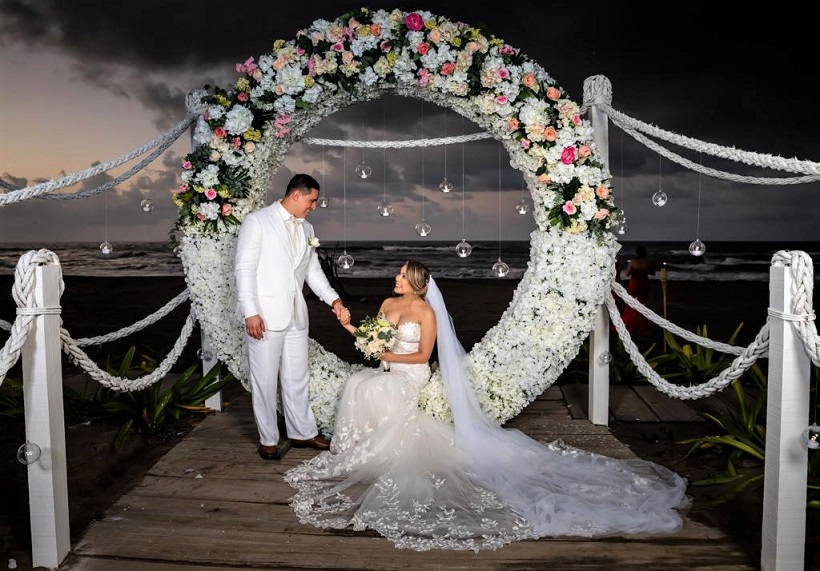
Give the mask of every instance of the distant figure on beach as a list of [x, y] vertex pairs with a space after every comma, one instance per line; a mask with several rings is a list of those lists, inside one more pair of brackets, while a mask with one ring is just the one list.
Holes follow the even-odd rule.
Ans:
[[[651, 290], [651, 283], [649, 277], [653, 271], [644, 246], [639, 244], [635, 251], [635, 258], [628, 262], [625, 273], [629, 280], [627, 287], [627, 292], [641, 303], [645, 305], [648, 301]], [[628, 332], [634, 336], [647, 336], [651, 334], [650, 322], [637, 311], [626, 305], [621, 315]]]
[[340, 317], [345, 308], [339, 296], [329, 283], [320, 264], [315, 246], [316, 240], [312, 225], [304, 219], [315, 209], [320, 187], [314, 178], [306, 174], [297, 174], [289, 181], [283, 198], [246, 216], [239, 231], [234, 267], [239, 307], [245, 321], [249, 361], [252, 403], [259, 436], [258, 454], [265, 460], [278, 459], [280, 434], [277, 417], [278, 380], [281, 384], [285, 426], [293, 446], [327, 450], [330, 442], [319, 435], [315, 418], [308, 401], [308, 310], [303, 294], [304, 283]]
[[[464, 550], [497, 549], [513, 541], [548, 536], [593, 536], [617, 533], [672, 532], [680, 530], [683, 522], [677, 509], [685, 500], [686, 480], [662, 466], [640, 459], [620, 460], [586, 452], [563, 444], [542, 444], [518, 430], [500, 428], [483, 414], [465, 363], [466, 354], [457, 337], [440, 290], [425, 265], [411, 259], [402, 266], [393, 283], [396, 296], [383, 301], [378, 313], [394, 325], [398, 341], [391, 351], [381, 353], [381, 359], [390, 363], [390, 371], [370, 368], [355, 372], [348, 380], [339, 399], [331, 449], [287, 471], [284, 479], [297, 490], [290, 504], [302, 523], [321, 528], [375, 530], [399, 547], [422, 551], [433, 549]], [[419, 408], [419, 395], [431, 376], [429, 359], [436, 344], [441, 375], [454, 420], [453, 424], [424, 414]], [[356, 332], [348, 311], [343, 311], [341, 323], [350, 332]]]

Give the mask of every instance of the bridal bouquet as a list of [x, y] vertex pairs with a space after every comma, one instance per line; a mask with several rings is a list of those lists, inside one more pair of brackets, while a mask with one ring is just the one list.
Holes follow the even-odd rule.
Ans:
[[378, 359], [383, 352], [391, 350], [394, 346], [396, 342], [397, 329], [386, 319], [382, 315], [375, 317], [366, 316], [354, 333], [356, 346], [368, 359]]

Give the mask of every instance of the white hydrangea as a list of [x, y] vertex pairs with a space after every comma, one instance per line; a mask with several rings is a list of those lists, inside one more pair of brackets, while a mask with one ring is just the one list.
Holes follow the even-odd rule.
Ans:
[[305, 87], [305, 82], [300, 63], [296, 63], [284, 67], [277, 72], [276, 79], [276, 83], [280, 85], [283, 93], [289, 95], [295, 95], [301, 93]]
[[224, 127], [228, 133], [235, 135], [240, 135], [246, 132], [251, 127], [253, 119], [253, 112], [245, 106], [241, 105], [235, 105], [231, 110], [226, 113], [226, 117]]
[[218, 219], [220, 210], [220, 204], [213, 202], [204, 202], [199, 205], [197, 212], [205, 218], [209, 220], [214, 220]]

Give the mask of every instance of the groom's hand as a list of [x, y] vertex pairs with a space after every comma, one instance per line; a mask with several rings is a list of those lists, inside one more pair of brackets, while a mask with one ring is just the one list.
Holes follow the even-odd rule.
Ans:
[[259, 315], [255, 315], [246, 318], [245, 321], [247, 334], [251, 337], [258, 340], [263, 338], [265, 327], [264, 321]]
[[343, 316], [344, 312], [349, 312], [340, 299], [337, 299], [332, 302], [331, 306], [337, 318], [341, 321]]

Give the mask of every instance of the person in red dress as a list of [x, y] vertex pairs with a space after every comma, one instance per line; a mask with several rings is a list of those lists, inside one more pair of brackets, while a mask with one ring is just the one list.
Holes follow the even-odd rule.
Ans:
[[[646, 249], [643, 245], [638, 245], [635, 251], [635, 258], [629, 261], [624, 274], [629, 278], [627, 293], [645, 305], [649, 298], [651, 290], [650, 274], [653, 273], [649, 259], [647, 258]], [[646, 318], [633, 308], [626, 305], [621, 315], [628, 332], [633, 336], [647, 336], [651, 334], [651, 324]]]

